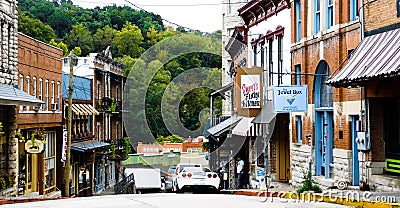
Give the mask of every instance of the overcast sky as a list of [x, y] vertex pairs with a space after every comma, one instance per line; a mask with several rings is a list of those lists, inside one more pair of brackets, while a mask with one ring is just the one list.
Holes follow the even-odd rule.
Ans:
[[222, 0], [126, 0], [72, 0], [74, 5], [78, 5], [84, 8], [93, 8], [97, 6], [103, 7], [110, 4], [123, 5], [128, 5], [134, 7], [129, 2], [138, 6], [146, 10], [160, 15], [162, 18], [179, 25], [204, 32], [212, 32], [222, 29], [222, 6], [221, 4]]

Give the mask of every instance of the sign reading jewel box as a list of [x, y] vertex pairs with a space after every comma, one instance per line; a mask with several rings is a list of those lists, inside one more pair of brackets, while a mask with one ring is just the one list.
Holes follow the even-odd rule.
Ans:
[[308, 110], [308, 89], [307, 85], [294, 85], [292, 86], [279, 86], [273, 87], [273, 95], [274, 111], [279, 113], [298, 112], [307, 112]]

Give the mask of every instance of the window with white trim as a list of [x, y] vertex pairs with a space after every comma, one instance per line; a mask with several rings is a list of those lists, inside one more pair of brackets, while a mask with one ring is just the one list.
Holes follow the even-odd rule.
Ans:
[[55, 187], [55, 179], [56, 175], [55, 166], [55, 160], [56, 136], [55, 132], [46, 132], [46, 136], [45, 153], [45, 169], [44, 167], [46, 181], [45, 179], [45, 189], [49, 189], [50, 188]]
[[334, 22], [333, 9], [333, 0], [327, 0], [327, 29], [328, 29], [332, 27]]
[[[24, 77], [21, 73], [20, 75], [19, 84], [20, 91], [21, 89], [23, 92], [24, 88]], [[20, 110], [21, 112], [24, 108], [25, 107], [21, 105], [19, 108], [20, 108]]]
[[[30, 76], [27, 76], [26, 79], [26, 91], [29, 95], [30, 94], [30, 90], [31, 88], [30, 83], [31, 85], [30, 80]], [[26, 110], [30, 111], [28, 110], [30, 110], [30, 106], [26, 106]]]
[[[43, 101], [43, 81], [41, 77], [39, 80], [39, 89], [38, 95], [39, 97], [37, 98]], [[44, 108], [43, 104], [41, 104], [40, 110], [43, 110]]]
[[33, 91], [33, 96], [36, 97], [37, 93], [37, 85], [36, 87], [37, 83], [37, 78], [35, 77], [33, 77], [33, 85], [32, 83]]
[[315, 13], [314, 26], [314, 33], [317, 34], [320, 30], [320, 11], [321, 13], [320, 8], [320, 0], [314, 0], [314, 4], [315, 8], [314, 9]]
[[45, 96], [46, 101], [45, 99], [46, 111], [50, 110], [49, 109], [49, 80], [46, 80], [45, 91], [45, 95], [46, 97]]
[[295, 19], [296, 29], [295, 33], [296, 37], [296, 42], [299, 42], [301, 38], [301, 18], [300, 14], [301, 8], [300, 0], [295, 0]]
[[358, 16], [358, 0], [350, 0], [349, 4], [350, 10], [349, 8], [350, 14], [350, 21], [356, 20], [356, 19]]
[[[52, 92], [51, 97], [51, 102], [52, 104], [55, 103], [55, 83], [53, 80], [51, 83]], [[53, 110], [52, 108], [51, 110]]]
[[61, 93], [61, 89], [60, 82], [57, 82], [57, 99], [58, 109], [56, 110], [59, 110], [61, 105], [60, 101]]

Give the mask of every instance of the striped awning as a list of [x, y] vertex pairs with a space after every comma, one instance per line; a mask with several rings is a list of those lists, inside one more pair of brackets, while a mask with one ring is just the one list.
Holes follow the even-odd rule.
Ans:
[[[79, 116], [82, 115], [88, 116], [89, 115], [99, 115], [99, 112], [90, 105], [88, 104], [72, 104], [72, 110], [75, 114]], [[66, 104], [66, 107], [68, 107], [68, 104]]]
[[373, 78], [397, 76], [399, 75], [400, 67], [400, 28], [367, 37], [360, 43], [348, 60], [348, 62], [341, 70], [334, 74], [327, 80], [327, 84], [337, 87], [344, 87], [361, 85], [366, 81]]
[[253, 117], [243, 117], [243, 118], [235, 127], [232, 131], [233, 136], [234, 135], [243, 136], [259, 136], [261, 135], [259, 129], [260, 125], [256, 125], [251, 121], [255, 118]]

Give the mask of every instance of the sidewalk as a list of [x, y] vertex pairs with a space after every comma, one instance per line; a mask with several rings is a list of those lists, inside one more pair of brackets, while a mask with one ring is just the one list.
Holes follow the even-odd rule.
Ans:
[[11, 204], [22, 203], [39, 201], [50, 200], [55, 200], [67, 198], [69, 197], [62, 197], [60, 191], [57, 191], [53, 193], [48, 195], [40, 195], [36, 192], [35, 192], [28, 194], [11, 197], [6, 197], [0, 198], [0, 205], [7, 204]]
[[266, 190], [254, 189], [221, 190], [220, 193], [223, 194], [231, 194], [251, 196], [255, 196], [260, 197], [260, 200], [267, 200], [271, 197], [281, 198], [277, 200], [290, 199], [295, 200], [300, 203], [310, 203], [323, 202], [339, 204], [353, 207], [374, 208], [389, 208], [400, 207], [400, 192], [365, 192], [357, 190], [340, 190], [334, 189], [325, 191], [322, 193], [308, 193], [296, 194], [296, 188], [290, 186], [286, 184], [277, 183], [276, 187], [270, 188], [267, 193]]

